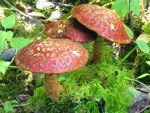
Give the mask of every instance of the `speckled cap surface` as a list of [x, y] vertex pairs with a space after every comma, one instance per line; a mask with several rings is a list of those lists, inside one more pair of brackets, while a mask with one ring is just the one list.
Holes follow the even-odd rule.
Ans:
[[88, 58], [88, 53], [86, 49], [81, 45], [77, 43], [67, 39], [40, 39], [42, 40], [37, 40], [31, 43], [22, 49], [18, 52], [15, 58], [16, 65], [24, 69], [32, 72], [43, 73], [58, 73], [69, 72], [77, 69], [84, 65], [87, 62]]
[[73, 17], [74, 17], [82, 24], [88, 28], [98, 33], [98, 35], [99, 35], [105, 38], [110, 41], [122, 44], [125, 44], [130, 43], [131, 39], [128, 36], [126, 32], [122, 21], [119, 17], [113, 10], [102, 7], [95, 4], [84, 4], [77, 6], [73, 8], [72, 8], [71, 12]]
[[81, 42], [89, 42], [95, 40], [96, 36], [97, 36], [96, 33], [88, 29], [77, 21], [77, 20], [73, 18], [69, 18], [71, 19], [60, 20], [52, 22], [53, 21], [43, 21], [41, 22], [45, 25], [44, 34], [45, 34], [51, 38], [56, 38], [69, 39], [73, 41], [79, 42], [83, 43]]

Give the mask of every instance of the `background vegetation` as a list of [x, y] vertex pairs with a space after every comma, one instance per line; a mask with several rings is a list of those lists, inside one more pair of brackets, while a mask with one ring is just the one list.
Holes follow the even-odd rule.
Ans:
[[[53, 4], [46, 7], [38, 1], [22, 0], [13, 0], [9, 1], [3, 0], [0, 3], [0, 75], [0, 113], [8, 113], [6, 112], [16, 113], [66, 113], [127, 113], [125, 112], [133, 113], [133, 111], [140, 113], [144, 110], [144, 113], [149, 113], [150, 103], [149, 99], [150, 89], [150, 39], [150, 20], [148, 15], [150, 11], [149, 0], [76, 0], [78, 1], [70, 0], [51, 0], [48, 2]], [[112, 43], [105, 42], [103, 47], [105, 57], [103, 62], [98, 62], [91, 64], [87, 63], [84, 67], [72, 72], [64, 73], [58, 75], [58, 79], [65, 89], [65, 94], [61, 96], [59, 102], [52, 101], [47, 95], [44, 89], [44, 76], [41, 74], [36, 74], [23, 70], [16, 66], [14, 61], [15, 55], [19, 50], [34, 40], [48, 38], [42, 31], [45, 26], [40, 23], [40, 19], [50, 19], [52, 20], [65, 19], [71, 15], [70, 12], [71, 8], [82, 3], [91, 3], [106, 7], [116, 11], [116, 12], [124, 22], [129, 36], [132, 38], [132, 42], [128, 45], [124, 45], [119, 48], [114, 48]], [[88, 51], [90, 56], [92, 54], [93, 46], [93, 42], [83, 44]], [[139, 96], [143, 95], [143, 91], [147, 101], [141, 104], [142, 99], [139, 102]], [[147, 34], [149, 38], [144, 38], [138, 39], [141, 34]], [[42, 9], [37, 8], [37, 4], [41, 5]], [[22, 13], [18, 12], [19, 9]], [[134, 103], [136, 101], [139, 103]]]

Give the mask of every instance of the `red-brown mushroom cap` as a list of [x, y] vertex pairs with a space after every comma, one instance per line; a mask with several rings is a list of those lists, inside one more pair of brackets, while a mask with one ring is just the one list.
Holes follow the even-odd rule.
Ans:
[[15, 58], [15, 61], [17, 65], [24, 69], [32, 72], [43, 73], [58, 73], [67, 72], [78, 69], [86, 63], [88, 59], [88, 53], [86, 49], [81, 45], [70, 40], [66, 39], [40, 39], [42, 40], [38, 40], [31, 43], [19, 51]]
[[126, 44], [130, 42], [131, 40], [128, 36], [126, 32], [122, 21], [115, 12], [111, 10], [104, 7], [101, 7], [97, 5], [93, 4], [83, 4], [78, 6], [77, 6], [73, 8], [71, 12], [74, 17], [82, 24], [88, 28], [96, 32], [101, 36], [102, 36], [111, 41], [114, 42], [122, 44]]
[[50, 21], [42, 21], [42, 22], [46, 27], [43, 32], [45, 33], [43, 34], [45, 34], [51, 38], [58, 38], [69, 39], [73, 41], [82, 42], [88, 42], [93, 41], [96, 37], [96, 33], [88, 29], [77, 21], [78, 20], [74, 19], [70, 18], [72, 19], [60, 20], [54, 22]]

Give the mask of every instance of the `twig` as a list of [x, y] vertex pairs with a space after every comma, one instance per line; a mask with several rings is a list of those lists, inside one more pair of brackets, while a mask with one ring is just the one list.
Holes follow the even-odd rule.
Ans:
[[14, 107], [24, 106], [29, 105], [29, 103], [26, 103], [22, 104], [14, 105]]
[[19, 13], [25, 17], [31, 20], [32, 21], [34, 21], [38, 23], [41, 23], [41, 20], [34, 18], [26, 14], [18, 9], [12, 5], [6, 0], [3, 0], [4, 3], [13, 8]]
[[13, 69], [18, 68], [20, 67], [15, 66], [7, 66], [10, 68], [15, 68]]
[[150, 108], [150, 105], [147, 106], [138, 112], [139, 113], [141, 113], [148, 108]]

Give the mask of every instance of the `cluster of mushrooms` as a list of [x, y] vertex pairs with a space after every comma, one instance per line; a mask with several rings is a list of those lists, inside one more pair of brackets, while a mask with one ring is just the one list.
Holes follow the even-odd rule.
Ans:
[[20, 50], [17, 54], [15, 58], [16, 65], [20, 66], [23, 69], [36, 73], [45, 73], [45, 88], [47, 93], [52, 100], [58, 101], [60, 95], [63, 91], [63, 87], [59, 83], [56, 75], [61, 73], [68, 72], [75, 70], [85, 65], [88, 60], [88, 53], [86, 49], [82, 45], [76, 42], [81, 42], [79, 43], [94, 41], [93, 50], [93, 55], [92, 60], [101, 60], [102, 54], [102, 50], [100, 44], [102, 42], [102, 38], [96, 36], [98, 35], [112, 42], [121, 44], [125, 44], [130, 43], [131, 39], [128, 36], [126, 32], [122, 21], [115, 12], [109, 9], [93, 4], [83, 4], [72, 8], [71, 13], [73, 17], [68, 19], [55, 21], [56, 22], [48, 21], [41, 21], [45, 26], [44, 33], [51, 38], [46, 39], [42, 39], [34, 41], [25, 47]]

